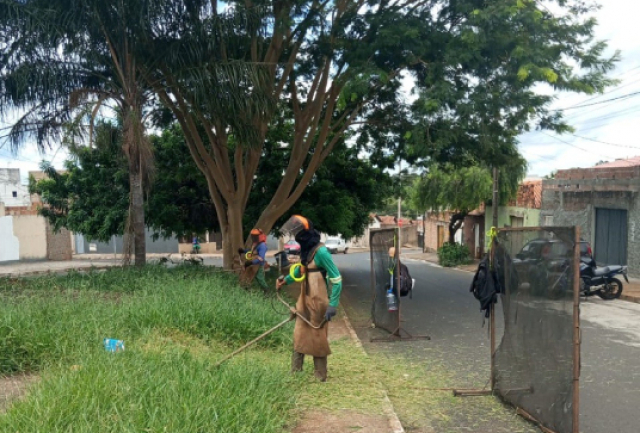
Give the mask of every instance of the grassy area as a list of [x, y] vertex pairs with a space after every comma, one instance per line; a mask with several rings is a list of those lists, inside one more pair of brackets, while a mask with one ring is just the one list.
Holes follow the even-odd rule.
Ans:
[[[23, 400], [13, 402], [6, 414], [0, 414], [0, 432], [72, 432], [76, 433], [129, 432], [289, 432], [306, 411], [319, 411], [347, 419], [340, 428], [357, 428], [348, 422], [354, 414], [380, 415], [385, 388], [407, 431], [420, 433], [460, 431], [462, 425], [472, 431], [529, 432], [531, 428], [492, 397], [460, 399], [443, 390], [456, 381], [435, 353], [399, 354], [380, 346], [368, 356], [347, 338], [331, 342], [333, 353], [329, 359], [329, 381], [323, 384], [312, 378], [313, 360], [307, 359], [304, 374], [288, 375], [293, 325], [288, 325], [220, 367], [212, 367], [222, 357], [283, 320], [289, 314], [284, 307], [258, 290], [248, 292], [238, 286], [236, 276], [205, 267], [187, 266], [168, 269], [154, 265], [143, 269], [111, 269], [103, 272], [0, 281], [0, 376], [29, 372], [38, 377]], [[108, 354], [101, 345], [104, 337], [125, 339], [126, 351]], [[352, 320], [364, 323], [366, 318], [353, 315]], [[323, 417], [319, 423], [331, 431]]]
[[[329, 360], [330, 380], [326, 383], [317, 382], [311, 374], [313, 361], [309, 358], [303, 374], [288, 375], [292, 340], [292, 324], [284, 327], [218, 368], [212, 368], [216, 361], [286, 318], [288, 313], [284, 307], [259, 291], [247, 291], [237, 286], [237, 276], [201, 267], [188, 266], [168, 269], [157, 265], [141, 269], [111, 269], [106, 271], [15, 280], [0, 280], [0, 375], [33, 372], [41, 377], [25, 398], [12, 404], [8, 412], [0, 417], [0, 431], [25, 432], [215, 432], [278, 432], [290, 430], [305, 410], [318, 407], [332, 411], [351, 410], [379, 414], [382, 389], [366, 378], [371, 373], [368, 358], [347, 339], [332, 343], [333, 354]], [[108, 354], [102, 346], [103, 337], [125, 340], [126, 351]]]
[[[301, 379], [287, 374], [291, 340], [291, 326], [276, 332], [259, 343], [257, 349], [246, 351], [221, 367], [211, 368], [216, 360], [283, 320], [282, 307], [277, 312], [261, 293], [248, 292], [238, 287], [235, 276], [198, 267], [175, 268], [151, 267], [144, 269], [114, 269], [102, 272], [0, 282], [0, 374], [39, 372], [41, 379], [24, 400], [15, 403], [5, 415], [0, 416], [0, 431], [31, 432], [123, 432], [132, 431], [210, 432], [280, 432], [295, 416], [294, 398]], [[101, 344], [105, 337], [125, 340], [126, 351], [114, 354], [106, 352]]]

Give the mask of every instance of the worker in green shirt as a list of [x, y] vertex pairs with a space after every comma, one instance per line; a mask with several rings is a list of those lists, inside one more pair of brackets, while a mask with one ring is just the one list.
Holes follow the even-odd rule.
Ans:
[[[313, 356], [315, 377], [324, 382], [327, 378], [327, 357], [331, 352], [328, 341], [328, 323], [336, 314], [342, 287], [342, 279], [338, 269], [334, 263], [330, 253], [320, 241], [320, 233], [314, 229], [311, 221], [299, 215], [293, 215], [282, 228], [282, 231], [291, 233], [301, 246], [301, 274], [296, 276], [302, 278], [300, 292], [296, 305], [296, 311], [303, 316], [319, 329], [310, 326], [302, 320], [296, 320], [294, 331], [294, 348], [291, 368], [292, 372], [301, 371], [305, 355]], [[284, 285], [293, 283], [294, 279], [290, 276], [278, 279], [276, 286], [277, 291]]]

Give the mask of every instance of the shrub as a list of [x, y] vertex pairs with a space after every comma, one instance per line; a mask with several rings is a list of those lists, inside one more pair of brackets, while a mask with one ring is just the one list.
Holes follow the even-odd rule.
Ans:
[[439, 264], [445, 267], [451, 267], [463, 264], [467, 264], [471, 262], [470, 253], [468, 248], [466, 245], [462, 245], [455, 243], [445, 243], [437, 252]]

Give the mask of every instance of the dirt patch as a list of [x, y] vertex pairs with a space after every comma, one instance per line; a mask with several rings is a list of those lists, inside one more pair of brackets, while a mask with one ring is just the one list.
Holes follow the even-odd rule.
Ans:
[[292, 432], [293, 433], [351, 433], [355, 432], [378, 433], [388, 433], [390, 429], [388, 421], [386, 417], [382, 415], [378, 415], [364, 414], [351, 411], [342, 411], [330, 413], [325, 411], [311, 411], [306, 413]]
[[14, 375], [16, 376], [0, 377], [0, 414], [6, 412], [11, 402], [23, 396], [27, 393], [29, 386], [35, 382], [38, 377], [34, 375]]
[[337, 315], [331, 322], [329, 326], [329, 340], [333, 341], [345, 338], [350, 338], [351, 336], [349, 330], [341, 316], [342, 315]]

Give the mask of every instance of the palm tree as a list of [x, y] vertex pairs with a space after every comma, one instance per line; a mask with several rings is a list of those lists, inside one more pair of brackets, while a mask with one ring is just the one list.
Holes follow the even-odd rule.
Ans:
[[8, 138], [14, 150], [34, 138], [41, 149], [60, 139], [65, 124], [86, 107], [91, 107], [91, 124], [103, 105], [108, 104], [116, 108], [122, 115], [123, 129], [123, 142], [122, 149], [128, 160], [130, 177], [130, 208], [126, 231], [132, 235], [136, 266], [145, 265], [145, 231], [143, 199], [144, 189], [153, 173], [153, 154], [150, 143], [145, 134], [144, 115], [150, 104], [150, 95], [139, 73], [132, 47], [136, 44], [130, 31], [135, 14], [124, 11], [125, 2], [106, 2], [95, 0], [30, 0], [18, 2], [14, 0], [0, 0], [0, 64], [4, 65], [0, 72], [0, 117], [22, 114], [13, 124]]

